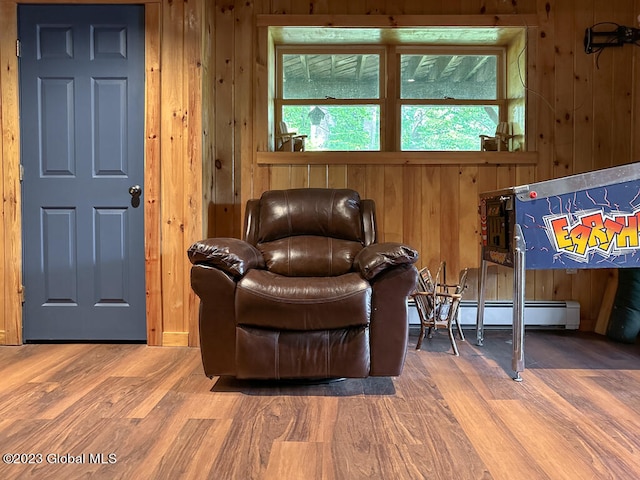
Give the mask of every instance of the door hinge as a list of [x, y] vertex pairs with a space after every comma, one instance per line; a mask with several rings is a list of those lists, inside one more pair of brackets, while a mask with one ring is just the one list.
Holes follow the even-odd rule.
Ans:
[[21, 42], [18, 38], [16, 41], [16, 56], [20, 58], [22, 53]]
[[24, 304], [25, 302], [25, 289], [24, 285], [21, 285], [18, 293], [19, 293], [21, 303]]
[[19, 181], [22, 182], [23, 182], [24, 176], [24, 168], [23, 164], [20, 164], [19, 167]]

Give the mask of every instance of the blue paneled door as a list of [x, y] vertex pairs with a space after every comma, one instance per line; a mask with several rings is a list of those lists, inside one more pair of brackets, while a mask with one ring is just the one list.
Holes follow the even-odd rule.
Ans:
[[22, 186], [23, 219], [24, 341], [144, 341], [146, 337], [144, 266], [143, 176], [144, 172], [144, 11], [142, 6], [70, 5], [20, 5], [19, 13], [20, 60], [21, 161], [24, 171]]

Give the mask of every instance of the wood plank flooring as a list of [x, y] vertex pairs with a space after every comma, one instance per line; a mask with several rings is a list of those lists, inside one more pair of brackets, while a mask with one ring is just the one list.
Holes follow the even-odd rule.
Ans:
[[33, 464], [0, 464], [0, 478], [5, 479], [226, 479], [466, 479], [640, 479], [640, 345], [616, 344], [599, 335], [561, 331], [527, 331], [525, 339], [526, 367], [521, 384], [510, 379], [510, 332], [488, 330], [484, 347], [460, 341], [460, 357], [452, 356], [445, 333], [425, 341], [422, 351], [414, 351], [416, 336], [412, 333], [405, 370], [399, 378], [354, 379], [319, 385], [273, 384], [204, 377], [197, 348], [150, 347], [142, 345], [52, 344], [0, 347], [0, 454], [21, 454]]

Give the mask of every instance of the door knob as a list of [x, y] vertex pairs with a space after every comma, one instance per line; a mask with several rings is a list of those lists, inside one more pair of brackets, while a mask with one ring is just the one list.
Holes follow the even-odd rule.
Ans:
[[131, 196], [131, 204], [133, 208], [137, 208], [140, 204], [140, 197], [142, 193], [142, 188], [138, 185], [134, 185], [129, 187], [129, 193]]

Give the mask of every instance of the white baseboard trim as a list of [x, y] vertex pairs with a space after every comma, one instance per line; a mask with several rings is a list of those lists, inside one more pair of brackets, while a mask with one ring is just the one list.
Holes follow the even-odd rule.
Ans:
[[[580, 303], [573, 301], [530, 301], [525, 302], [524, 319], [525, 326], [538, 327], [555, 327], [569, 329], [578, 329], [580, 322]], [[485, 303], [484, 320], [484, 325], [488, 327], [493, 326], [500, 326], [511, 327], [513, 315], [513, 303], [508, 301], [491, 301]], [[462, 301], [459, 311], [461, 326], [476, 326], [477, 301]], [[420, 325], [420, 320], [414, 302], [409, 301], [409, 325]]]

